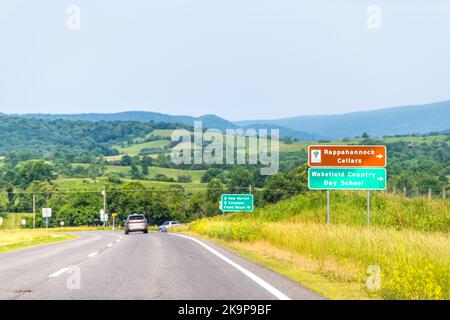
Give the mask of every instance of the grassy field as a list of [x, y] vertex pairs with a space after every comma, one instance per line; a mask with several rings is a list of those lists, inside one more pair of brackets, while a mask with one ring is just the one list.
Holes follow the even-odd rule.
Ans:
[[[150, 180], [155, 178], [159, 174], [163, 174], [170, 178], [174, 178], [176, 182], [178, 176], [182, 176], [183, 175], [192, 177], [192, 183], [200, 183], [202, 175], [207, 171], [205, 170], [196, 170], [180, 169], [157, 167], [149, 167], [149, 174], [144, 177]], [[105, 168], [105, 175], [109, 173], [114, 173], [126, 176], [126, 177], [130, 177], [131, 166], [122, 166], [106, 165]], [[74, 163], [74, 166], [78, 166], [87, 167], [90, 165], [82, 163]]]
[[151, 132], [150, 135], [154, 136], [167, 137], [171, 137], [173, 130], [171, 129], [159, 129]]
[[161, 149], [167, 146], [170, 142], [169, 140], [155, 140], [157, 141], [152, 141], [148, 142], [140, 143], [133, 144], [125, 147], [117, 146], [112, 147], [116, 149], [121, 153], [124, 154], [127, 154], [131, 156], [139, 154], [141, 150], [146, 149]]
[[[359, 144], [366, 139], [360, 138], [353, 138], [348, 141], [337, 140], [333, 140], [328, 142], [305, 142], [299, 141], [288, 144], [280, 140], [280, 152], [297, 152], [303, 150], [307, 150], [308, 146], [312, 144], [329, 145]], [[445, 142], [449, 143], [448, 136], [444, 135], [437, 135], [433, 136], [416, 136], [394, 137], [381, 138], [384, 144], [402, 141], [410, 143], [420, 144], [423, 143], [432, 143], [436, 141], [439, 142]]]
[[67, 234], [56, 233], [52, 231], [47, 232], [41, 229], [32, 230], [28, 229], [15, 229], [11, 230], [0, 230], [0, 253], [4, 253], [10, 251], [32, 246], [40, 245], [50, 243], [68, 240], [76, 238], [76, 236]]
[[[298, 141], [288, 144], [281, 140], [279, 142], [279, 151], [282, 153], [289, 153], [302, 151], [303, 150], [307, 150], [309, 144], [331, 144], [335, 145], [352, 144], [359, 144], [365, 139], [361, 138], [353, 138], [348, 141], [338, 140], [334, 140], [327, 142], [308, 142]], [[134, 144], [126, 147], [116, 146], [115, 147], [122, 155], [104, 157], [108, 161], [120, 160], [123, 154], [127, 154], [131, 156], [138, 155], [141, 150], [147, 148], [151, 149], [154, 148], [163, 148], [169, 144], [170, 140], [159, 140], [155, 141]], [[434, 136], [415, 136], [393, 137], [381, 138], [385, 144], [401, 141], [418, 144], [424, 143], [443, 142], [449, 143], [447, 135], [436, 135]], [[173, 130], [155, 130], [147, 136], [154, 135], [165, 137], [170, 137]], [[254, 141], [254, 138], [247, 138], [247, 144], [246, 148], [248, 153], [248, 141]], [[149, 156], [157, 157], [157, 154], [153, 154]], [[226, 136], [224, 134], [223, 138], [225, 143]], [[179, 148], [183, 147], [179, 144]], [[139, 140], [135, 141], [139, 143]], [[270, 151], [270, 144], [269, 149]]]
[[[149, 167], [149, 174], [144, 178], [149, 179], [153, 179], [159, 174], [163, 174], [170, 178], [177, 180], [177, 177], [183, 175], [190, 176], [193, 183], [200, 183], [202, 175], [205, 173], [205, 170], [188, 170], [168, 168], [156, 167]], [[107, 166], [105, 173], [113, 173], [130, 174], [130, 167], [124, 166]]]
[[[108, 156], [102, 157], [100, 157], [108, 162], [119, 161], [120, 161], [124, 155], [125, 154], [120, 154], [118, 155]], [[153, 158], [157, 158], [159, 154], [157, 153], [155, 154], [151, 154], [147, 155], [148, 157]], [[142, 158], [142, 156], [139, 157]]]
[[169, 168], [153, 167], [149, 167], [149, 174], [147, 178], [151, 179], [155, 177], [155, 176], [159, 174], [163, 174], [167, 176], [176, 180], [178, 176], [184, 175], [191, 176], [193, 184], [194, 183], [200, 183], [202, 175], [207, 171], [205, 170], [189, 170], [177, 169]]
[[[219, 241], [239, 254], [287, 276], [311, 289], [332, 299], [450, 299], [450, 237], [449, 233], [450, 211], [448, 201], [433, 200], [429, 203], [422, 199], [407, 200], [389, 195], [380, 194], [374, 199], [380, 206], [374, 213], [373, 227], [363, 226], [364, 215], [361, 209], [358, 193], [343, 193], [339, 195], [341, 205], [336, 198], [332, 213], [335, 218], [330, 226], [325, 224], [325, 206], [321, 197], [315, 193], [305, 195], [257, 210], [252, 214], [234, 214], [195, 221], [188, 226], [189, 232]], [[379, 268], [381, 277], [381, 287], [369, 289], [367, 285], [370, 268]]]
[[[97, 190], [101, 191], [104, 185], [108, 185], [107, 178], [100, 177], [94, 181], [88, 178], [71, 178], [57, 179], [53, 181], [59, 190]], [[176, 183], [145, 180], [138, 180], [122, 179], [123, 183], [136, 182], [142, 183], [146, 188], [159, 188], [164, 189], [169, 188], [177, 184], [186, 189], [191, 189], [206, 188], [206, 184], [202, 183], [184, 183], [180, 184]]]

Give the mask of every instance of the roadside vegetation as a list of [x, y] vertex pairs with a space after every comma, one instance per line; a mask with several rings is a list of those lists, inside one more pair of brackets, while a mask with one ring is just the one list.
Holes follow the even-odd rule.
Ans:
[[[88, 225], [93, 226], [99, 225], [99, 211], [103, 206], [102, 189], [106, 189], [107, 210], [110, 215], [114, 212], [118, 214], [118, 221], [122, 221], [130, 211], [145, 213], [149, 221], [156, 224], [169, 220], [188, 222], [201, 218], [220, 214], [219, 203], [221, 193], [253, 193], [255, 197], [255, 207], [262, 208], [307, 192], [307, 147], [309, 143], [287, 138], [280, 140], [280, 172], [272, 176], [260, 176], [260, 165], [249, 166], [196, 164], [174, 165], [167, 153], [174, 144], [170, 139], [170, 132], [175, 128], [186, 128], [175, 124], [153, 123], [145, 124], [129, 122], [101, 125], [101, 129], [112, 131], [106, 135], [90, 123], [83, 122], [30, 120], [27, 124], [32, 125], [44, 144], [58, 145], [63, 142], [66, 131], [70, 137], [70, 151], [57, 152], [53, 147], [44, 155], [33, 152], [19, 127], [10, 138], [18, 144], [4, 144], [4, 158], [0, 160], [0, 213], [32, 213], [32, 197], [35, 196], [38, 216], [35, 223], [39, 227], [44, 227], [40, 212], [42, 207], [52, 207], [54, 215], [50, 222], [52, 227], [57, 227], [61, 221], [70, 226]], [[382, 221], [378, 221], [378, 212], [407, 206], [416, 207], [422, 216], [424, 199], [415, 201], [430, 193], [433, 198], [441, 197], [445, 192], [449, 194], [450, 159], [449, 134], [389, 137], [374, 140], [364, 133], [361, 137], [336, 141], [321, 141], [316, 143], [356, 144], [387, 144], [388, 156], [388, 193], [402, 194], [412, 201], [375, 201], [373, 209], [373, 224], [384, 223], [388, 226], [398, 221], [400, 226], [415, 224], [417, 230], [445, 229], [446, 219], [439, 206], [430, 210], [442, 213], [433, 221], [429, 215], [417, 222], [416, 216], [398, 214]], [[352, 198], [339, 198], [339, 193], [333, 193], [332, 205], [343, 201], [358, 202], [358, 210], [347, 210], [347, 204], [333, 209], [332, 221], [363, 223], [364, 197], [356, 195]], [[318, 215], [315, 220], [323, 221], [314, 204], [316, 202], [322, 203], [322, 196], [311, 193], [311, 197], [318, 197], [309, 202], [309, 211], [300, 217]], [[104, 154], [90, 145], [76, 144], [76, 138], [80, 140], [83, 134], [109, 151]], [[4, 124], [8, 126], [19, 123], [20, 119], [8, 118]], [[150, 145], [164, 146], [164, 151], [146, 148]], [[131, 208], [123, 198], [129, 197], [136, 207]], [[50, 128], [56, 130], [46, 139], [45, 134]], [[287, 214], [291, 208], [286, 207], [278, 211]]]
[[41, 229], [32, 230], [10, 229], [8, 230], [0, 230], [0, 254], [10, 251], [24, 248], [28, 247], [73, 239], [76, 238], [76, 235], [72, 235], [60, 233], [57, 233], [53, 231], [47, 232]]

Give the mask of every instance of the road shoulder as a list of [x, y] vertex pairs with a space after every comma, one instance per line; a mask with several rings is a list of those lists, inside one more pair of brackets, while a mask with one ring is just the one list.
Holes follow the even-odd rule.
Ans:
[[214, 249], [227, 258], [259, 277], [279, 290], [291, 299], [296, 300], [321, 300], [326, 299], [324, 296], [317, 293], [312, 290], [305, 287], [301, 284], [270, 268], [253, 257], [245, 255], [242, 251], [223, 241], [203, 237], [191, 232], [184, 232], [184, 231], [177, 234], [190, 236]]

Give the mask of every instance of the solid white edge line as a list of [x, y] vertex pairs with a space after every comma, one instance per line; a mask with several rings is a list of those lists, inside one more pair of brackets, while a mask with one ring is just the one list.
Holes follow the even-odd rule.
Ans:
[[58, 271], [50, 275], [49, 274], [49, 278], [53, 278], [57, 277], [65, 272], [69, 270], [69, 268], [63, 268]]
[[200, 245], [210, 252], [240, 271], [255, 282], [265, 289], [280, 300], [291, 300], [290, 298], [274, 287], [250, 271], [241, 266], [223, 255], [216, 250], [199, 240], [189, 236], [179, 234], [169, 233], [172, 235], [188, 239], [193, 241]]
[[99, 252], [94, 252], [90, 254], [89, 253], [88, 257], [91, 258], [97, 255], [98, 253]]

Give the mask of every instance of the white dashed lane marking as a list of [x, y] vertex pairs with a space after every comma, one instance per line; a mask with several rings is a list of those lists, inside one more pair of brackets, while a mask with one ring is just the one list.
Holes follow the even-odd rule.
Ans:
[[89, 255], [87, 256], [90, 258], [91, 258], [97, 255], [98, 253], [99, 252], [94, 252]]
[[53, 278], [57, 277], [62, 274], [69, 270], [69, 268], [63, 268], [58, 271], [50, 275], [49, 274], [49, 278]]

